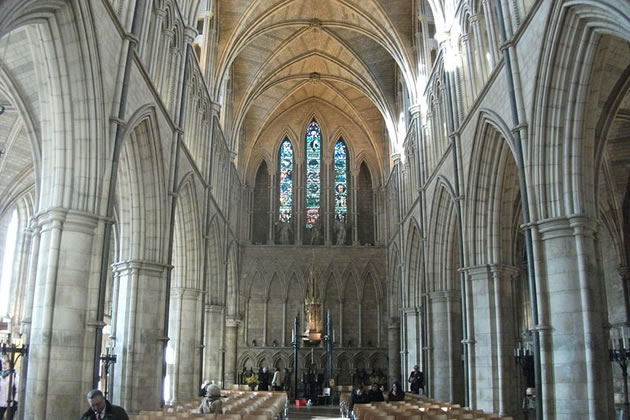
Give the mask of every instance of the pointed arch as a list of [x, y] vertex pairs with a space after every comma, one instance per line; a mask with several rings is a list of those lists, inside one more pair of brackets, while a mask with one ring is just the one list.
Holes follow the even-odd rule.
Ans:
[[[596, 216], [596, 208], [593, 190], [598, 173], [593, 151], [597, 147], [593, 129], [597, 123], [594, 119], [601, 114], [598, 95], [591, 93], [592, 86], [597, 86], [601, 95], [612, 91], [617, 80], [608, 76], [608, 71], [599, 71], [601, 84], [592, 79], [594, 72], [602, 62], [596, 60], [601, 39], [607, 36], [623, 40], [627, 43], [630, 39], [630, 3], [611, 0], [579, 3], [565, 1], [554, 2], [549, 18], [548, 28], [543, 44], [532, 106], [532, 141], [526, 154], [532, 158], [532, 166], [544, 168], [532, 175], [532, 184], [537, 194], [531, 194], [532, 220], [538, 220], [583, 213]], [[559, 186], [553, 189], [547, 187], [553, 183]], [[630, 89], [626, 78], [624, 90]], [[576, 30], [567, 31], [567, 26]]]
[[189, 171], [182, 179], [176, 193], [178, 197], [175, 210], [175, 221], [173, 254], [173, 263], [174, 269], [172, 287], [198, 290], [202, 290], [201, 261], [200, 249], [202, 251], [201, 225], [198, 211], [200, 207], [195, 190], [194, 174]]
[[450, 290], [456, 288], [453, 269], [457, 265], [453, 258], [457, 243], [457, 224], [455, 209], [455, 194], [451, 184], [445, 178], [439, 178], [439, 187], [434, 194], [432, 201], [432, 207], [429, 212], [429, 229], [427, 237], [427, 262], [425, 284], [426, 293], [437, 291]]
[[164, 263], [166, 259], [165, 251], [166, 247], [156, 238], [167, 238], [167, 212], [162, 203], [166, 201], [167, 191], [163, 153], [154, 109], [150, 107], [140, 109], [129, 122], [137, 122], [130, 126], [125, 134], [120, 157], [118, 183], [116, 195], [120, 210], [121, 238], [119, 261], [138, 259]]
[[420, 306], [420, 302], [422, 291], [421, 278], [422, 280], [421, 265], [421, 231], [416, 221], [412, 220], [409, 227], [409, 233], [407, 234], [406, 259], [406, 280], [403, 291], [403, 300], [406, 307], [411, 307]]
[[400, 259], [398, 245], [394, 242], [392, 244], [388, 253], [388, 279], [387, 283], [389, 287], [388, 300], [388, 313], [390, 317], [399, 317], [399, 309], [403, 307], [402, 298], [402, 281], [400, 273], [401, 270], [400, 265]]
[[207, 246], [208, 272], [205, 281], [208, 283], [206, 287], [207, 295], [206, 300], [208, 304], [224, 306], [225, 304], [223, 293], [224, 266], [223, 262], [225, 258], [223, 254], [221, 245], [223, 242], [221, 231], [219, 224], [219, 215], [214, 215], [211, 219], [207, 230], [208, 232]]
[[466, 244], [469, 250], [467, 264], [474, 266], [484, 264], [512, 264], [511, 258], [513, 217], [521, 217], [513, 212], [514, 201], [520, 202], [520, 194], [518, 174], [513, 148], [514, 141], [510, 134], [506, 138], [503, 133], [511, 133], [504, 122], [498, 115], [484, 109], [480, 114], [476, 134], [476, 139], [471, 158], [471, 172], [468, 178], [466, 207], [464, 211], [465, 217]]

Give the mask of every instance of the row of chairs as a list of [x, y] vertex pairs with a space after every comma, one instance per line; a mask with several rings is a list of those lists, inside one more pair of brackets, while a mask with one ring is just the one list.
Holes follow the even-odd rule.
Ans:
[[229, 391], [222, 391], [223, 412], [219, 414], [206, 414], [198, 413], [197, 410], [200, 404], [198, 400], [192, 400], [176, 406], [165, 406], [162, 410], [141, 411], [136, 415], [130, 415], [130, 420], [170, 420], [196, 418], [212, 418], [218, 420], [285, 420], [287, 407], [287, 394], [280, 392], [249, 392], [233, 390]]
[[397, 402], [387, 403], [383, 402], [367, 404], [355, 405], [355, 414], [356, 420], [512, 420], [512, 417], [501, 417], [493, 413], [485, 413], [481, 410], [476, 410], [460, 406], [457, 404], [446, 403], [410, 394], [405, 402]]

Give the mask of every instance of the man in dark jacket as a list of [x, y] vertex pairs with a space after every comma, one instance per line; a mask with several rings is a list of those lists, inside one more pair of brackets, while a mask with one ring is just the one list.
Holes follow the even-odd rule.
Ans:
[[128, 416], [125, 410], [121, 407], [110, 404], [110, 402], [105, 399], [103, 394], [99, 389], [95, 389], [88, 392], [87, 398], [90, 409], [88, 410], [82, 415], [81, 420], [129, 420]]
[[358, 385], [355, 391], [351, 395], [349, 403], [349, 414], [351, 419], [357, 419], [356, 415], [354, 412], [354, 406], [357, 404], [366, 404], [370, 403], [367, 395], [364, 390], [363, 385]]

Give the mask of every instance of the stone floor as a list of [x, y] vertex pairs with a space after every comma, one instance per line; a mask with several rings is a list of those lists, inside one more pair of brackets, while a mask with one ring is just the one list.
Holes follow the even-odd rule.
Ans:
[[304, 406], [298, 407], [291, 405], [288, 411], [288, 420], [307, 420], [314, 419], [318, 420], [337, 419], [341, 418], [340, 412], [338, 406], [316, 406], [306, 407]]

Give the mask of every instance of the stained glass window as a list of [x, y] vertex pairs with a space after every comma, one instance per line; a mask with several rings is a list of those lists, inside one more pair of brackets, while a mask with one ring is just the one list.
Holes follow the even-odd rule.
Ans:
[[279, 221], [290, 223], [292, 215], [293, 181], [293, 170], [294, 154], [291, 142], [287, 139], [285, 139], [280, 146], [279, 157], [280, 164], [279, 179]]
[[347, 221], [348, 187], [347, 183], [348, 165], [348, 157], [347, 148], [343, 140], [340, 139], [335, 145], [334, 152], [334, 171], [335, 211], [335, 218], [341, 222], [346, 223]]
[[310, 229], [320, 221], [321, 181], [320, 173], [321, 171], [321, 130], [319, 124], [313, 120], [308, 126], [306, 132], [306, 228]]

